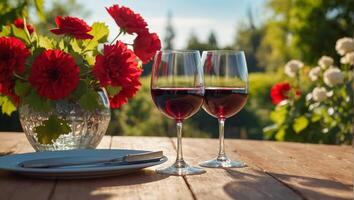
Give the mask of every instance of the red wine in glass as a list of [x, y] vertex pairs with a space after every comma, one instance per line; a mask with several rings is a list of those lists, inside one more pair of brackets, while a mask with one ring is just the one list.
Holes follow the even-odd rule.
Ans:
[[182, 176], [185, 175], [200, 174], [205, 173], [205, 170], [201, 168], [188, 165], [183, 158], [182, 143], [182, 131], [185, 120], [194, 115], [201, 107], [203, 103], [204, 91], [204, 76], [200, 58], [200, 53], [196, 50], [188, 50], [184, 51], [174, 50], [165, 50], [156, 52], [152, 69], [151, 82], [151, 95], [153, 100], [159, 111], [169, 118], [175, 120], [177, 133], [176, 151], [176, 161], [170, 166], [161, 168], [156, 170], [157, 173]]
[[247, 101], [248, 95], [248, 91], [244, 88], [233, 88], [213, 87], [205, 88], [204, 102], [203, 107], [206, 112], [216, 118], [221, 119], [229, 118], [237, 113], [243, 108]]
[[203, 95], [204, 93], [203, 88], [152, 88], [151, 91], [152, 97], [156, 105], [161, 112], [168, 117], [176, 120], [177, 121], [182, 121], [188, 118], [193, 115], [199, 110], [203, 103]]
[[247, 65], [244, 52], [242, 51], [226, 50], [213, 50], [209, 51], [203, 51], [202, 64], [204, 68], [204, 80], [205, 92], [203, 108], [210, 115], [218, 119], [219, 129], [219, 151], [217, 157], [211, 160], [203, 161], [200, 165], [204, 167], [219, 168], [246, 167], [246, 165], [242, 161], [232, 160], [227, 157], [225, 152], [224, 137], [225, 120], [236, 114], [243, 108], [247, 101], [248, 95], [248, 74]]

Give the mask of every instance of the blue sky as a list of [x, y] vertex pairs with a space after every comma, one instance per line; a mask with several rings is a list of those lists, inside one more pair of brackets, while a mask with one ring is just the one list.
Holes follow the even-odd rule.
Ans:
[[[116, 4], [127, 6], [139, 13], [143, 16], [149, 25], [150, 31], [158, 33], [162, 41], [164, 37], [168, 11], [171, 11], [173, 16], [172, 23], [175, 29], [176, 35], [174, 43], [176, 49], [184, 48], [192, 31], [202, 40], [206, 40], [211, 30], [215, 31], [219, 44], [222, 46], [232, 43], [236, 33], [237, 27], [243, 22], [247, 21], [247, 11], [249, 7], [253, 10], [256, 23], [260, 23], [265, 16], [264, 4], [267, 0], [119, 0], [121, 1], [113, 0], [79, 0], [77, 1], [86, 7], [92, 14], [86, 19], [90, 24], [95, 21], [102, 21], [108, 24], [111, 31], [111, 37], [118, 31], [117, 27], [104, 8], [111, 5]], [[123, 40], [132, 39], [128, 37]]]

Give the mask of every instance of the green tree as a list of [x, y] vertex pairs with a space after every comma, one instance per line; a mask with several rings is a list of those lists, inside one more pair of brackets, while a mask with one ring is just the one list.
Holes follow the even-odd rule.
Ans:
[[237, 32], [233, 46], [234, 49], [237, 49], [245, 51], [247, 63], [248, 63], [248, 68], [249, 72], [261, 71], [263, 70], [265, 65], [261, 65], [263, 64], [257, 60], [256, 55], [259, 48], [261, 44], [262, 38], [263, 40], [264, 29], [263, 27], [257, 28], [254, 23], [253, 16], [250, 8], [249, 7], [248, 14], [248, 20], [247, 24], [241, 24]]
[[214, 31], [211, 31], [208, 38], [208, 44], [214, 48], [217, 49], [218, 45], [216, 37]]
[[205, 50], [209, 50], [218, 49], [216, 36], [215, 35], [213, 32], [214, 31], [211, 31], [208, 38], [207, 42], [204, 42], [199, 40], [197, 35], [193, 32], [192, 31], [189, 37], [186, 49], [203, 51]]
[[164, 49], [173, 49], [174, 45], [173, 44], [173, 40], [175, 37], [175, 33], [172, 23], [172, 13], [173, 12], [169, 11], [167, 17], [167, 22], [166, 31], [165, 35], [166, 33], [164, 40]]
[[12, 23], [16, 18], [29, 17], [29, 13], [31, 9], [35, 9], [37, 13], [37, 17], [42, 21], [46, 18], [43, 12], [44, 6], [44, 0], [19, 0], [15, 1], [9, 0], [1, 0], [0, 3], [0, 31], [2, 27], [3, 26]]
[[318, 58], [324, 55], [328, 55], [338, 59], [338, 56], [333, 48], [337, 39], [346, 36], [352, 36], [354, 32], [354, 0], [300, 0], [269, 0], [267, 6], [273, 14], [272, 18], [265, 23], [265, 30], [264, 39], [262, 40], [261, 47], [257, 53], [257, 58], [263, 65], [275, 68], [287, 61], [290, 58], [298, 58], [310, 64], [315, 64]]

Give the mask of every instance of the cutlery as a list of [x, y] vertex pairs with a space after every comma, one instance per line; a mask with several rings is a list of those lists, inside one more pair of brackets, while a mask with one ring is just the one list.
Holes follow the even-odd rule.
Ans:
[[158, 161], [163, 157], [163, 151], [156, 151], [154, 152], [150, 152], [135, 154], [130, 154], [120, 157], [108, 159], [100, 159], [96, 157], [92, 158], [93, 157], [63, 157], [53, 158], [39, 159], [24, 161], [18, 164], [19, 167], [26, 168], [54, 168], [72, 166], [88, 165], [99, 164], [105, 164], [124, 165], [144, 163]]

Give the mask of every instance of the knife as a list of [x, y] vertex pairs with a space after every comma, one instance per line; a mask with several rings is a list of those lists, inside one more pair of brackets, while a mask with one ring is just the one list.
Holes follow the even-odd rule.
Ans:
[[155, 161], [159, 161], [163, 156], [163, 151], [156, 151], [154, 152], [149, 152], [134, 154], [129, 154], [121, 157], [106, 159], [100, 159], [89, 157], [63, 157], [53, 158], [39, 159], [24, 161], [18, 164], [19, 167], [26, 168], [53, 168], [71, 166], [89, 165], [98, 164], [109, 164], [122, 165], [135, 164], [151, 162]]

